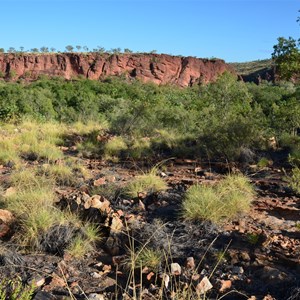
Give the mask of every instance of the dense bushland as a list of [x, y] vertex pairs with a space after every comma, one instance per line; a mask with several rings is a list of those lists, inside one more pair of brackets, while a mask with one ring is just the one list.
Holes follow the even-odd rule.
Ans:
[[[109, 78], [102, 82], [80, 79], [68, 81], [60, 78], [49, 79], [43, 78], [30, 84], [22, 82], [14, 83], [0, 82], [0, 120], [17, 122], [21, 119], [28, 116], [39, 121], [55, 121], [67, 123], [95, 121], [106, 125], [108, 133], [116, 136], [105, 145], [97, 139], [98, 132], [87, 134], [85, 139], [79, 147], [87, 155], [103, 155], [107, 158], [131, 157], [135, 159], [154, 154], [160, 154], [189, 157], [222, 158], [229, 160], [236, 160], [247, 151], [266, 149], [269, 138], [274, 137], [288, 147], [294, 147], [284, 142], [295, 135], [300, 125], [300, 88], [290, 83], [282, 83], [276, 84], [264, 83], [258, 86], [237, 81], [231, 74], [223, 74], [215, 83], [183, 89], [173, 86], [159, 86], [152, 84], [146, 84], [136, 81], [129, 83], [120, 78]], [[298, 152], [297, 146], [294, 152]]]

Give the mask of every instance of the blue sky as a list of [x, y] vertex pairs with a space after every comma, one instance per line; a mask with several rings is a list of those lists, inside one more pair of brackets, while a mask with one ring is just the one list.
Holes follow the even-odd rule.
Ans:
[[51, 0], [0, 0], [1, 14], [0, 22], [2, 31], [0, 47], [7, 49], [12, 46], [19, 50], [20, 45], [27, 49], [44, 46], [53, 47], [62, 51], [66, 45], [85, 45], [92, 49], [99, 45], [107, 49], [116, 48], [128, 48], [134, 51], [147, 52], [155, 49], [159, 53], [165, 53], [175, 55], [205, 57], [209, 58], [216, 57], [224, 59], [228, 62], [262, 59], [271, 57], [272, 49], [279, 36], [300, 38], [300, 27], [296, 20], [300, 13], [300, 0], [294, 0]]

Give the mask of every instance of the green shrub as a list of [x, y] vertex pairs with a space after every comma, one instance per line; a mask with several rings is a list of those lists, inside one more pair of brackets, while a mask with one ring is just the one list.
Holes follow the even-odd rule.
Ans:
[[28, 285], [23, 285], [23, 284], [21, 280], [22, 279], [16, 278], [12, 280], [4, 279], [0, 282], [0, 300], [7, 300], [5, 299], [14, 300], [31, 300], [35, 291], [35, 287], [34, 284]]
[[257, 166], [260, 168], [264, 168], [268, 167], [270, 163], [268, 159], [265, 157], [263, 157], [258, 161]]
[[300, 168], [298, 167], [294, 167], [292, 170], [292, 171], [291, 175], [286, 177], [286, 179], [288, 182], [288, 184], [295, 192], [300, 193]]

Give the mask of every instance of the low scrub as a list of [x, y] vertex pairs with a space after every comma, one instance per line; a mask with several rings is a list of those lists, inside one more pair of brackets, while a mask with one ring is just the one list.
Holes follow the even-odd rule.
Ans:
[[300, 193], [300, 168], [298, 167], [294, 167], [290, 176], [286, 177], [286, 179], [289, 185], [295, 192]]
[[21, 279], [17, 277], [15, 279], [11, 280], [5, 279], [0, 282], [0, 300], [10, 299], [11, 300], [27, 300], [32, 299], [34, 293], [36, 288], [33, 284], [29, 285], [25, 285], [23, 284]]
[[220, 223], [232, 220], [239, 213], [246, 212], [249, 210], [251, 202], [254, 196], [254, 192], [252, 187], [247, 178], [241, 175], [228, 175], [215, 186], [195, 185], [188, 189], [183, 204], [183, 215], [186, 219], [197, 220], [208, 220], [214, 223]]

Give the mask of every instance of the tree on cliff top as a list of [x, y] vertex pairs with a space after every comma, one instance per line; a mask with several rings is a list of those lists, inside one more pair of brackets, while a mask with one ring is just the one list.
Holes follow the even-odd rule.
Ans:
[[[274, 52], [272, 53], [272, 57], [275, 63], [276, 67], [276, 72], [281, 79], [289, 80], [293, 78], [294, 79], [300, 79], [300, 51], [299, 47], [300, 43], [300, 38], [298, 41], [291, 37], [287, 39], [283, 37], [279, 37], [277, 44], [273, 46]], [[298, 17], [296, 22], [300, 23], [300, 17]]]
[[289, 80], [292, 78], [299, 78], [300, 74], [300, 53], [299, 49], [296, 45], [300, 43], [291, 37], [287, 39], [283, 37], [278, 37], [278, 43], [273, 47], [274, 51], [272, 54], [272, 58], [274, 59], [276, 66], [276, 72], [280, 77], [282, 79]]
[[66, 48], [67, 52], [71, 52], [75, 49], [74, 48], [72, 45], [68, 45], [64, 48]]

